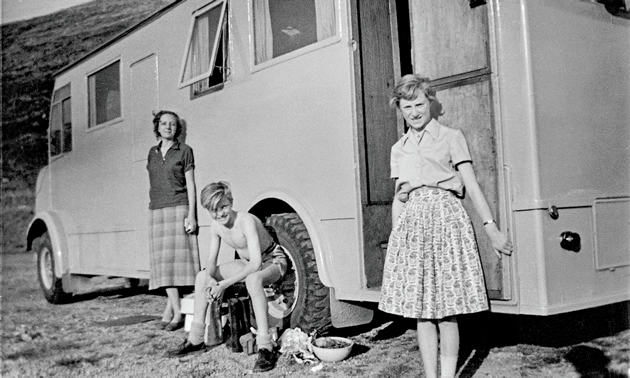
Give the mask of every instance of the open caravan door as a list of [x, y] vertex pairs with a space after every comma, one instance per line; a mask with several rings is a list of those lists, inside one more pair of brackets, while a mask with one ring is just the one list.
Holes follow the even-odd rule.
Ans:
[[[491, 58], [489, 47], [488, 6], [484, 5], [471, 8], [469, 1], [463, 0], [444, 2], [436, 8], [431, 0], [409, 1], [410, 22], [413, 26], [411, 38], [414, 72], [430, 78], [444, 113], [438, 120], [446, 126], [461, 130], [466, 137], [477, 179], [501, 230], [507, 232], [505, 205], [502, 181], [499, 117], [496, 117], [493, 90]], [[511, 300], [511, 293], [508, 264], [509, 258], [498, 259], [483, 228], [483, 221], [479, 218], [470, 198], [465, 197], [464, 205], [473, 223], [481, 256], [489, 297], [495, 300]]]

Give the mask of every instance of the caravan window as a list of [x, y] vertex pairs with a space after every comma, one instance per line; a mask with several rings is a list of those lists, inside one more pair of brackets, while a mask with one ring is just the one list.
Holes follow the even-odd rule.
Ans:
[[72, 131], [71, 108], [71, 88], [69, 84], [53, 92], [53, 95], [50, 120], [50, 134], [49, 138], [50, 148], [50, 155], [55, 156], [72, 151]]
[[335, 0], [253, 0], [253, 16], [255, 64], [259, 64], [326, 39], [336, 34]]
[[89, 127], [97, 126], [121, 117], [120, 75], [120, 61], [117, 61], [89, 76], [88, 77], [89, 109]]
[[180, 76], [179, 85], [181, 87], [192, 85], [193, 96], [225, 82], [227, 75], [227, 20], [226, 16], [227, 0], [213, 2], [193, 14], [193, 22], [190, 29], [188, 41]]

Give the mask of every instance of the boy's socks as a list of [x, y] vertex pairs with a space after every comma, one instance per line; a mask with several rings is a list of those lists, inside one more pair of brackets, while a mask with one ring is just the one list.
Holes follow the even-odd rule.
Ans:
[[191, 344], [196, 345], [197, 345], [204, 342], [205, 336], [205, 324], [203, 323], [192, 322], [191, 325], [191, 329], [188, 336], [188, 340]]
[[259, 349], [263, 349], [272, 350], [273, 348], [272, 336], [269, 334], [263, 335], [259, 334], [257, 335], [256, 336], [256, 344], [258, 348]]

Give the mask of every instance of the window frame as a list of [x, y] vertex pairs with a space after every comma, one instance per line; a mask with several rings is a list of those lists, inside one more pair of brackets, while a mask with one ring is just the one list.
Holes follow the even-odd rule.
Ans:
[[[228, 3], [226, 12], [226, 16], [223, 20], [223, 24], [220, 29], [219, 46], [217, 46], [217, 53], [214, 60], [213, 71], [219, 66], [221, 73], [221, 82], [208, 86], [197, 91], [196, 86], [202, 82], [212, 80], [213, 76], [212, 73], [208, 78], [195, 82], [190, 85], [190, 98], [191, 100], [222, 90], [229, 79], [231, 71], [230, 52], [230, 41], [229, 30], [230, 8]], [[219, 51], [221, 51], [222, 61], [220, 65], [217, 65], [217, 60], [219, 56]]]
[[255, 17], [253, 0], [248, 0], [249, 30], [250, 28], [250, 70], [254, 73], [312, 52], [340, 42], [342, 40], [343, 32], [341, 24], [341, 0], [334, 0], [335, 24], [335, 34], [322, 40], [302, 47], [285, 54], [278, 56], [257, 64], [255, 58], [256, 54], [254, 21]]
[[203, 73], [185, 80], [187, 62], [193, 43], [193, 35], [198, 18], [215, 8], [221, 6], [221, 13], [219, 19], [217, 31], [223, 28], [225, 21], [228, 0], [215, 0], [193, 12], [188, 34], [186, 47], [184, 53], [178, 79], [178, 88], [184, 88], [205, 79], [209, 79], [215, 66], [218, 47], [218, 43], [222, 34], [217, 32], [214, 36], [208, 70], [203, 72]]
[[[123, 80], [122, 76], [123, 72], [123, 65], [122, 58], [119, 56], [113, 59], [93, 70], [87, 73], [86, 78], [87, 100], [87, 115], [88, 121], [86, 126], [88, 132], [102, 128], [122, 121], [123, 119]], [[101, 123], [96, 123], [95, 107], [93, 110], [91, 87], [90, 81], [92, 77], [96, 75], [100, 72], [108, 68], [118, 62], [119, 102], [120, 113], [118, 116]]]
[[[50, 108], [48, 134], [48, 153], [50, 158], [57, 158], [66, 154], [72, 152], [74, 140], [72, 133], [73, 133], [72, 120], [72, 88], [71, 83], [68, 83], [54, 90], [52, 95]], [[55, 106], [59, 106], [60, 118], [59, 152], [55, 154], [52, 153], [52, 143], [53, 123], [55, 118], [53, 114]], [[65, 113], [64, 110], [64, 104], [68, 101], [70, 101], [70, 108], [68, 114], [70, 121], [70, 145], [68, 150], [65, 143], [64, 122], [63, 123]], [[66, 95], [55, 100], [55, 96], [67, 88], [67, 95]]]

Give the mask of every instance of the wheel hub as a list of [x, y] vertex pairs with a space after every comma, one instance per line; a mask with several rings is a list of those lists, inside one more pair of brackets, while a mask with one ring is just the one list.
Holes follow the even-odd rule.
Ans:
[[46, 288], [51, 288], [53, 284], [54, 274], [53, 270], [52, 257], [50, 249], [45, 248], [41, 251], [42, 257], [40, 261], [41, 267], [40, 265], [41, 276], [42, 282]]
[[290, 254], [287, 253], [287, 257], [291, 262], [290, 267], [280, 282], [265, 289], [268, 301], [268, 311], [271, 316], [281, 319], [290, 314], [295, 308], [297, 304], [296, 298], [296, 294], [299, 290], [300, 281], [296, 269], [294, 268], [295, 264]]

